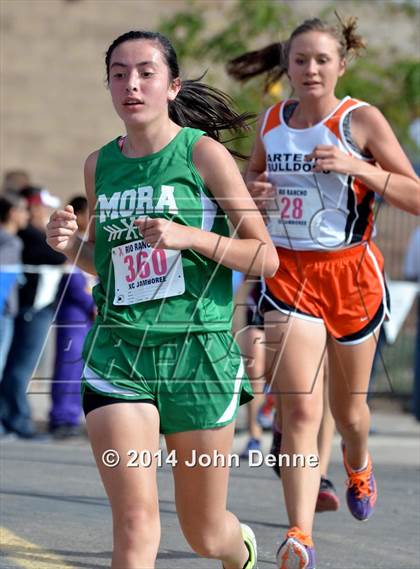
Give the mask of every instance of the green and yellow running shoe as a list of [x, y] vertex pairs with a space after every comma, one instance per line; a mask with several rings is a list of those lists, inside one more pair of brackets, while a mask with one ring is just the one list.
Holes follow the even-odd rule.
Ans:
[[257, 546], [256, 539], [255, 535], [253, 531], [249, 526], [245, 524], [241, 524], [242, 535], [246, 546], [249, 552], [249, 558], [243, 569], [258, 569], [257, 560]]

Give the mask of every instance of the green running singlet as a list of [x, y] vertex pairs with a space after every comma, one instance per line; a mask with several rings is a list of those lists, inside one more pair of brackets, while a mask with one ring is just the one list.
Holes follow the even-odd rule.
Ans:
[[[95, 182], [96, 194], [96, 222], [95, 264], [99, 280], [93, 292], [99, 313], [86, 339], [83, 354], [85, 361], [84, 383], [100, 393], [125, 400], [153, 399], [160, 410], [180, 418], [179, 424], [171, 419], [163, 433], [225, 425], [235, 418], [238, 405], [252, 399], [252, 390], [244, 372], [239, 350], [231, 335], [232, 297], [232, 275], [231, 270], [191, 250], [180, 251], [150, 248], [133, 222], [140, 217], [162, 218], [229, 237], [228, 221], [225, 214], [207, 188], [192, 161], [192, 149], [204, 131], [185, 127], [161, 151], [139, 158], [128, 158], [121, 151], [118, 137], [100, 149], [97, 162]], [[159, 357], [167, 357], [168, 349], [162, 351], [163, 345], [172, 345], [179, 348], [169, 350], [173, 361], [182, 358], [181, 367], [168, 362], [164, 373]], [[206, 352], [209, 363], [196, 366]], [[211, 409], [211, 419], [202, 415], [206, 408]], [[159, 397], [166, 397], [167, 405], [159, 403]], [[198, 341], [191, 343], [194, 335]]]

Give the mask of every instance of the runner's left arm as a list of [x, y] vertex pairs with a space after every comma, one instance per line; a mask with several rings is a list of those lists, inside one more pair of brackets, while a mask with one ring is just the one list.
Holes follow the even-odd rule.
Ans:
[[382, 197], [390, 204], [403, 210], [416, 215], [420, 215], [420, 185], [419, 180], [404, 151], [399, 143], [388, 122], [379, 110], [372, 106], [357, 108], [352, 114], [352, 137], [362, 150], [371, 154], [379, 167], [344, 153], [335, 146], [318, 145], [306, 159], [317, 159], [317, 164], [314, 171], [330, 170], [356, 176], [361, 181], [370, 189]]
[[274, 275], [278, 267], [278, 256], [265, 226], [263, 219], [247, 189], [235, 161], [223, 145], [208, 137], [202, 137], [196, 144], [193, 151], [193, 161], [205, 184], [229, 218], [235, 230], [236, 237], [226, 237], [196, 228], [183, 226], [164, 219], [140, 219], [135, 222], [138, 226], [146, 241], [161, 248], [185, 249], [190, 248], [207, 257], [230, 268], [247, 274], [268, 277]]

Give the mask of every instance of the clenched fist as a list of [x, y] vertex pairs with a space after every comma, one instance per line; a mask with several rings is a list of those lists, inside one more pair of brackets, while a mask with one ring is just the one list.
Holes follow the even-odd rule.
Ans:
[[182, 225], [178, 223], [162, 218], [153, 218], [146, 217], [137, 219], [134, 223], [139, 229], [145, 241], [155, 248], [181, 250], [188, 249], [193, 246], [193, 238], [194, 228]]
[[247, 187], [250, 194], [254, 200], [259, 210], [263, 212], [269, 211], [275, 207], [276, 188], [269, 180], [267, 172], [261, 172], [254, 181], [247, 183]]
[[62, 210], [55, 211], [51, 216], [48, 224], [47, 225], [47, 242], [50, 247], [58, 252], [63, 253], [71, 249], [74, 243], [75, 235], [78, 229], [76, 218], [77, 219], [72, 206], [68, 205]]

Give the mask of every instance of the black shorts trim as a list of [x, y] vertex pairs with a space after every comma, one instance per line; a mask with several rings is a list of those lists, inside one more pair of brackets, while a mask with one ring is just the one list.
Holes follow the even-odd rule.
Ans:
[[258, 310], [256, 306], [250, 307], [248, 305], [246, 312], [246, 320], [247, 326], [248, 326], [260, 329], [260, 330], [264, 330], [264, 319], [263, 317]]
[[366, 337], [372, 334], [382, 323], [386, 317], [390, 312], [390, 296], [386, 282], [384, 278], [385, 290], [385, 298], [383, 298], [382, 302], [377, 311], [371, 320], [359, 331], [349, 335], [334, 339], [340, 343], [346, 343], [357, 342], [358, 340], [362, 340]]
[[[357, 343], [370, 335], [380, 326], [390, 313], [391, 301], [389, 291], [383, 274], [385, 293], [381, 303], [377, 311], [371, 320], [360, 330], [349, 335], [338, 338], [334, 337], [334, 340], [340, 343]], [[272, 295], [264, 282], [263, 284], [260, 299], [258, 303], [258, 312], [263, 317], [266, 312], [274, 310], [282, 311], [302, 316], [316, 320], [322, 320], [322, 319], [302, 311], [285, 303]]]
[[156, 405], [155, 401], [149, 398], [143, 398], [132, 400], [120, 398], [108, 395], [103, 395], [95, 391], [85, 384], [83, 393], [82, 398], [82, 403], [83, 411], [86, 418], [88, 413], [98, 408], [112, 404], [119, 403], [147, 403], [151, 404]]
[[264, 282], [261, 292], [260, 299], [258, 305], [258, 310], [259, 314], [263, 317], [266, 312], [276, 310], [281, 312], [282, 311], [289, 313], [301, 315], [315, 320], [320, 320], [320, 318], [315, 316], [311, 314], [306, 313], [288, 304], [273, 296]]
[[264, 318], [263, 314], [259, 311], [258, 306], [259, 301], [261, 297], [263, 284], [260, 278], [254, 282], [247, 299], [246, 316], [246, 322], [247, 326], [256, 328], [260, 330], [264, 330]]

